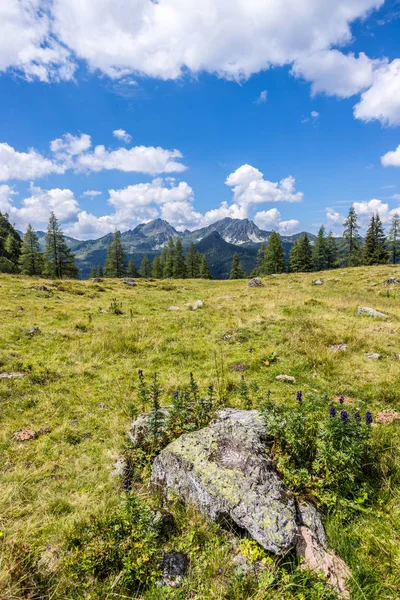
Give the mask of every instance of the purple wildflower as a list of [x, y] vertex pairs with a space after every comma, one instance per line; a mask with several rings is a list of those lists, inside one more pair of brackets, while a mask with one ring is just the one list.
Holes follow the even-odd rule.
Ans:
[[50, 550], [51, 549], [51, 545], [47, 545], [47, 549]]
[[179, 392], [177, 391], [176, 390], [173, 394], [173, 398], [176, 399], [179, 397]]
[[369, 411], [367, 411], [365, 416], [366, 422], [367, 425], [371, 425], [373, 420], [372, 413]]
[[123, 483], [124, 488], [127, 492], [130, 488], [130, 481], [127, 479], [125, 479]]
[[337, 412], [335, 407], [331, 407], [329, 412], [331, 417], [335, 417]]
[[345, 397], [341, 396], [339, 398], [339, 402], [342, 406], [344, 403], [344, 398]]
[[348, 412], [346, 410], [342, 410], [340, 414], [340, 417], [343, 423], [348, 423]]
[[141, 369], [139, 369], [138, 372], [139, 377], [142, 378], [143, 376], [143, 370]]
[[303, 399], [302, 391], [297, 391], [296, 396], [296, 400], [301, 403]]
[[222, 568], [218, 568], [218, 572], [220, 575], [223, 571], [223, 569]]

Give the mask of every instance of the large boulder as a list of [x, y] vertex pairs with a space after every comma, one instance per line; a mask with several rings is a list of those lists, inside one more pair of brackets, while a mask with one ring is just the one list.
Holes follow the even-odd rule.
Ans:
[[311, 503], [299, 503], [277, 474], [272, 461], [266, 452], [265, 444], [267, 433], [263, 419], [257, 410], [246, 411], [234, 409], [225, 409], [220, 411], [208, 427], [182, 436], [168, 445], [153, 462], [151, 485], [166, 493], [167, 497], [177, 498], [194, 504], [210, 519], [234, 525], [240, 529], [245, 530], [266, 550], [278, 555], [293, 551], [304, 558], [303, 566], [324, 573], [327, 580], [342, 598], [349, 598], [346, 581], [350, 573], [344, 562], [328, 549], [325, 532], [320, 513]]
[[264, 287], [264, 285], [259, 277], [253, 277], [249, 282], [247, 286], [248, 287], [252, 288], [257, 287]]
[[231, 520], [240, 528], [246, 529], [256, 541], [269, 551], [281, 555], [295, 547], [298, 533], [297, 515], [295, 498], [278, 476], [271, 460], [266, 454], [264, 442], [267, 433], [259, 411], [244, 411], [226, 408], [218, 413], [218, 418], [206, 428], [183, 436], [168, 445], [153, 462], [151, 483], [197, 505], [203, 513], [213, 520]]

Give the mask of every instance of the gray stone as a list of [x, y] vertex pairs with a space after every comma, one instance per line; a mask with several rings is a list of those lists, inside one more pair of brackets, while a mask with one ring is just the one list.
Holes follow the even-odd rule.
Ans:
[[24, 373], [16, 372], [1, 372], [0, 375], [0, 379], [10, 379], [21, 378], [25, 376], [25, 374]]
[[296, 381], [295, 377], [287, 375], [288, 374], [281, 374], [275, 377], [277, 381], [282, 381], [292, 383], [296, 383]]
[[318, 279], [316, 281], [315, 279], [312, 283], [312, 285], [322, 285], [324, 284], [324, 280]]
[[318, 510], [311, 502], [304, 501], [298, 504], [300, 524], [310, 529], [313, 535], [317, 541], [322, 547], [327, 548], [328, 545], [325, 530], [322, 519], [322, 515]]
[[382, 356], [378, 353], [368, 352], [364, 354], [370, 359], [377, 360], [379, 360], [381, 357]]
[[348, 350], [348, 344], [342, 343], [344, 344], [336, 344], [329, 346], [329, 349], [333, 351], [334, 352], [344, 352]]
[[400, 284], [400, 278], [390, 278], [383, 282], [383, 284], [384, 286]]
[[276, 473], [272, 462], [265, 452], [264, 440], [266, 436], [265, 426], [258, 411], [244, 411], [233, 409], [224, 409], [218, 413], [218, 418], [206, 428], [183, 436], [168, 445], [153, 462], [151, 484], [176, 495], [181, 499], [195, 504], [212, 520], [230, 521], [249, 532], [251, 536], [267, 550], [281, 555], [295, 547], [298, 535], [297, 512], [295, 498]]
[[380, 318], [385, 319], [389, 316], [372, 308], [368, 307], [362, 307], [357, 310], [358, 314], [370, 316], [377, 318]]
[[192, 309], [194, 311], [204, 306], [204, 300], [198, 300], [193, 304]]
[[124, 278], [123, 281], [123, 283], [129, 286], [133, 286], [132, 287], [137, 285], [135, 280], [132, 278]]
[[259, 277], [255, 277], [251, 279], [248, 284], [247, 287], [253, 288], [258, 287], [264, 287], [264, 285]]
[[190, 564], [190, 560], [187, 555], [181, 552], [165, 552], [159, 566], [162, 571], [162, 577], [158, 582], [159, 586], [177, 587], [181, 582], [182, 578], [186, 573]]
[[178, 306], [171, 306], [166, 310], [171, 311], [176, 311], [180, 310]]

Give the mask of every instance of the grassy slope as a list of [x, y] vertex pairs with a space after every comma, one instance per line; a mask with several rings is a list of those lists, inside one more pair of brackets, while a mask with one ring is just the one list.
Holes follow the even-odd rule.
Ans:
[[[247, 289], [244, 281], [207, 282], [199, 281], [139, 281], [137, 288], [129, 288], [119, 281], [106, 281], [99, 286], [90, 282], [64, 282], [57, 288], [42, 282], [21, 277], [0, 276], [0, 371], [25, 371], [29, 374], [21, 380], [0, 380], [0, 453], [1, 457], [0, 528], [6, 539], [15, 538], [43, 550], [44, 560], [56, 562], [62, 554], [64, 532], [73, 528], [75, 522], [94, 513], [104, 512], [116, 504], [119, 491], [110, 469], [124, 446], [129, 418], [129, 404], [135, 396], [136, 372], [139, 367], [149, 374], [158, 371], [166, 397], [193, 372], [201, 387], [215, 381], [215, 353], [224, 359], [228, 383], [238, 384], [241, 375], [230, 370], [230, 364], [245, 363], [247, 380], [256, 379], [278, 402], [293, 402], [294, 388], [275, 381], [276, 374], [285, 373], [296, 376], [298, 389], [350, 396], [358, 406], [376, 411], [385, 408], [400, 408], [400, 290], [381, 287], [387, 277], [400, 275], [398, 267], [356, 268], [320, 274], [327, 282], [322, 286], [311, 286], [315, 273], [264, 278], [265, 289]], [[399, 492], [388, 479], [385, 500], [380, 509], [341, 530], [331, 524], [331, 539], [357, 573], [358, 584], [363, 588], [354, 598], [400, 598], [399, 576], [400, 514]], [[28, 443], [13, 442], [12, 433], [22, 427], [50, 428], [52, 432]], [[390, 319], [383, 321], [356, 315], [358, 306], [371, 306], [388, 314]], [[98, 312], [108, 308], [113, 297], [121, 301], [125, 315]], [[327, 346], [344, 342], [350, 346], [346, 353], [333, 353]], [[267, 368], [262, 362], [270, 352], [276, 352], [280, 361]], [[185, 304], [204, 298], [204, 308], [193, 313]], [[193, 598], [220, 597], [209, 584], [208, 591]], [[0, 583], [7, 581], [6, 562], [0, 563]], [[369, 360], [364, 352], [380, 352], [381, 361]], [[30, 338], [25, 332], [36, 325], [41, 331]], [[399, 441], [398, 423], [388, 426]], [[180, 311], [166, 311], [169, 305], [179, 305]], [[227, 342], [220, 339], [227, 333], [235, 334]], [[44, 284], [50, 292], [37, 289]], [[11, 591], [6, 598], [18, 598]], [[47, 546], [53, 549], [50, 557]]]

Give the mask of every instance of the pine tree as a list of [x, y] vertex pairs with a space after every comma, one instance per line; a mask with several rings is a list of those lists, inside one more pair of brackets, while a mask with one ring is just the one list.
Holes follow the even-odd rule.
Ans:
[[312, 249], [308, 235], [306, 233], [295, 242], [290, 253], [290, 270], [294, 272], [306, 272], [311, 271], [312, 267]]
[[365, 239], [362, 251], [362, 260], [364, 265], [383, 264], [387, 264], [389, 257], [386, 238], [380, 218], [378, 214], [375, 215], [372, 215]]
[[139, 271], [140, 276], [144, 278], [148, 278], [151, 277], [151, 267], [149, 259], [147, 255], [144, 255], [141, 264]]
[[195, 247], [193, 243], [191, 243], [188, 249], [186, 256], [186, 273], [188, 278], [199, 278], [199, 266], [198, 254]]
[[33, 276], [38, 276], [42, 274], [43, 266], [43, 257], [40, 248], [38, 237], [29, 223], [26, 233], [25, 233], [21, 249], [21, 254], [19, 260], [20, 267], [23, 274]]
[[160, 256], [156, 255], [153, 260], [151, 271], [152, 277], [157, 279], [161, 279], [163, 275], [163, 271]]
[[59, 223], [53, 211], [50, 216], [45, 241], [45, 250], [44, 255], [45, 261], [44, 270], [44, 274], [49, 277], [55, 277], [60, 279], [65, 278], [78, 278], [78, 270], [75, 264], [75, 258], [65, 241], [64, 235], [59, 225]]
[[327, 266], [327, 241], [324, 226], [321, 226], [318, 232], [314, 245], [312, 252], [312, 263], [314, 270], [319, 271], [324, 270]]
[[128, 263], [127, 271], [127, 275], [132, 278], [139, 277], [139, 273], [133, 260], [134, 259], [130, 259]]
[[175, 245], [174, 256], [174, 260], [173, 277], [181, 279], [186, 277], [186, 267], [185, 258], [183, 252], [182, 242], [179, 236], [176, 240]]
[[237, 252], [236, 251], [233, 257], [232, 264], [229, 279], [242, 279], [246, 276], [242, 268], [240, 261], [239, 256]]
[[251, 275], [254, 276], [258, 276], [263, 274], [262, 270], [262, 266], [264, 261], [265, 255], [265, 251], [266, 247], [264, 243], [263, 243], [257, 253], [256, 261], [256, 265]]
[[172, 236], [169, 239], [165, 252], [164, 256], [163, 273], [163, 278], [172, 278], [174, 275], [174, 263], [175, 247], [174, 242]]
[[205, 279], [212, 279], [212, 276], [210, 272], [207, 260], [204, 254], [201, 258], [200, 269], [200, 275], [199, 273], [200, 278]]
[[96, 278], [96, 268], [93, 266], [92, 265], [90, 272], [89, 278], [91, 279]]
[[114, 231], [112, 241], [108, 244], [106, 261], [105, 268], [105, 276], [112, 278], [120, 278], [124, 276], [126, 271], [125, 264], [125, 253], [122, 244], [119, 231]]
[[15, 266], [17, 271], [18, 269], [19, 259], [21, 251], [21, 242], [19, 236], [17, 237], [11, 233], [9, 233], [6, 239], [5, 248], [5, 252], [9, 259]]
[[390, 259], [393, 264], [397, 264], [398, 260], [400, 256], [400, 216], [397, 212], [392, 216], [391, 225], [389, 232], [389, 238]]
[[360, 260], [360, 240], [358, 232], [359, 228], [357, 221], [357, 215], [353, 206], [351, 206], [349, 210], [348, 216], [343, 225], [344, 225], [345, 229], [343, 233], [343, 237], [345, 241], [346, 249], [346, 263], [350, 266], [355, 266], [359, 264]]
[[97, 272], [96, 276], [99, 278], [102, 278], [104, 275], [103, 267], [100, 263], [97, 268]]
[[284, 252], [280, 237], [278, 233], [274, 231], [272, 231], [264, 252], [264, 259], [261, 266], [261, 274], [269, 275], [274, 274], [283, 273], [285, 269], [285, 265]]
[[334, 237], [332, 231], [330, 231], [326, 240], [326, 265], [327, 269], [331, 269], [336, 267], [338, 262], [338, 250], [335, 238]]

